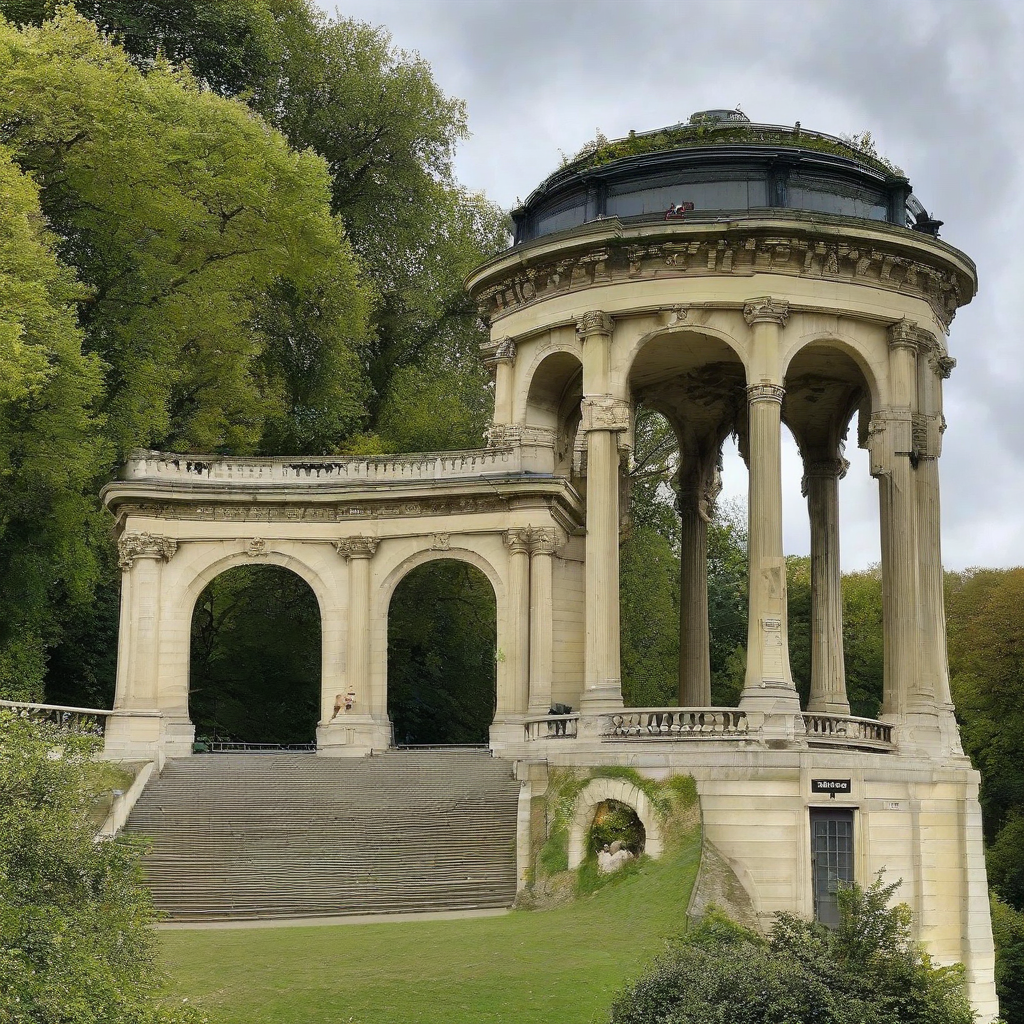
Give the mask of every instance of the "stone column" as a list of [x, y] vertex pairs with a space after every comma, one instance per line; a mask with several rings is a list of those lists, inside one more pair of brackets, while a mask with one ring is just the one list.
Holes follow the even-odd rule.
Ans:
[[918, 662], [919, 616], [918, 530], [915, 469], [916, 455], [913, 444], [913, 412], [916, 399], [917, 325], [903, 320], [889, 329], [890, 361], [890, 387], [892, 406], [873, 415], [868, 433], [872, 475], [879, 478], [883, 593], [884, 676], [882, 714], [887, 721], [901, 718], [915, 708], [934, 704], [930, 683], [919, 678]]
[[531, 715], [548, 714], [551, 704], [553, 670], [552, 585], [552, 561], [556, 546], [555, 529], [534, 530], [530, 539], [530, 608], [529, 711]]
[[506, 425], [512, 423], [514, 414], [514, 366], [517, 349], [514, 339], [506, 337], [499, 340], [493, 355], [490, 360], [495, 369], [495, 388], [494, 421], [495, 425]]
[[589, 312], [578, 320], [578, 333], [584, 346], [584, 373], [581, 429], [587, 441], [587, 507], [584, 689], [580, 709], [590, 714], [622, 707], [621, 686], [619, 617], [619, 466], [618, 435], [628, 430], [629, 412], [627, 403], [615, 400], [610, 394], [610, 359], [612, 319], [602, 312]]
[[839, 457], [805, 462], [804, 493], [807, 498], [810, 524], [811, 572], [811, 684], [807, 710], [811, 712], [844, 715], [851, 714], [846, 689], [843, 643], [843, 619], [838, 512], [838, 482], [846, 473], [849, 463]]
[[705, 482], [703, 472], [680, 487], [676, 503], [680, 516], [680, 638], [678, 700], [682, 707], [708, 707], [711, 703], [710, 645], [708, 616], [707, 565], [708, 525], [711, 508], [721, 486], [715, 468], [710, 485]]
[[508, 596], [509, 634], [512, 648], [505, 652], [508, 693], [500, 694], [496, 717], [500, 719], [510, 714], [526, 714], [529, 701], [530, 667], [530, 546], [532, 531], [529, 527], [508, 530], [504, 536], [509, 552]]
[[788, 315], [788, 305], [767, 297], [746, 303], [743, 315], [753, 330], [754, 365], [762, 366], [762, 381], [747, 386], [747, 449], [749, 472], [748, 527], [749, 571], [749, 610], [746, 679], [739, 706], [746, 709], [781, 714], [799, 713], [800, 707], [789, 664], [786, 591], [786, 570], [783, 550], [781, 472], [781, 408], [785, 388], [770, 379], [777, 371], [780, 335]]
[[168, 756], [186, 756], [191, 753], [195, 730], [187, 717], [188, 665], [184, 664], [185, 678], [171, 681], [172, 686], [160, 687], [160, 630], [163, 564], [174, 556], [178, 546], [175, 539], [144, 532], [125, 532], [118, 540], [119, 563], [122, 575], [114, 714], [108, 718], [104, 739], [104, 756], [114, 759], [145, 760], [153, 759], [162, 748]]
[[356, 714], [386, 714], [386, 708], [376, 708], [372, 706], [370, 670], [370, 589], [371, 561], [380, 541], [373, 537], [359, 536], [337, 541], [335, 545], [339, 554], [346, 559], [349, 569], [348, 645], [346, 663], [347, 695], [355, 699], [350, 710]]
[[[118, 710], [154, 710], [160, 707], [159, 680], [159, 652], [160, 588], [162, 563], [168, 561], [177, 551], [177, 540], [149, 533], [125, 532], [118, 541], [119, 564], [122, 571], [122, 585], [119, 630], [119, 643], [114, 708]], [[181, 708], [182, 713], [187, 714], [187, 708]]]

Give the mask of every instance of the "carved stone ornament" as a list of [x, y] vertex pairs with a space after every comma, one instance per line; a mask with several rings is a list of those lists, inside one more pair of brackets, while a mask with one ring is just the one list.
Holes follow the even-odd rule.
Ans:
[[355, 536], [336, 541], [334, 546], [339, 554], [347, 560], [355, 558], [372, 558], [380, 542], [377, 538], [364, 536]]
[[514, 365], [517, 353], [517, 345], [514, 339], [510, 337], [503, 337], [498, 342], [494, 353], [493, 360], [496, 363], [506, 363]]
[[753, 325], [759, 323], [774, 323], [783, 328], [789, 316], [789, 304], [788, 300], [773, 299], [770, 295], [749, 300], [744, 304], [743, 315], [748, 325]]
[[553, 447], [556, 440], [556, 433], [553, 428], [522, 424], [502, 424], [494, 423], [487, 430], [486, 434], [489, 447], [514, 444], [532, 444]]
[[140, 533], [124, 533], [118, 541], [119, 565], [123, 571], [130, 571], [136, 558], [151, 558], [169, 561], [177, 550], [178, 542], [174, 539], [145, 532]]
[[610, 336], [613, 330], [613, 321], [611, 317], [602, 311], [589, 311], [577, 319], [577, 334], [581, 341], [585, 341], [595, 335]]
[[268, 552], [266, 539], [257, 537], [248, 541], [246, 549], [247, 553], [250, 557], [265, 557]]
[[785, 388], [781, 385], [770, 383], [760, 383], [747, 386], [746, 391], [748, 403], [752, 404], [756, 402], [771, 401], [781, 404], [785, 395]]
[[687, 322], [689, 314], [689, 307], [685, 305], [677, 305], [665, 311], [668, 313], [667, 324], [668, 328], [682, 325]]
[[442, 551], [446, 551], [450, 550], [450, 533], [435, 533], [431, 535], [431, 550]]
[[503, 538], [506, 545], [512, 554], [528, 554], [530, 550], [532, 528], [526, 527], [524, 528], [515, 528], [505, 531]]
[[948, 379], [957, 364], [957, 359], [946, 355], [936, 357], [935, 363], [938, 375], [944, 379]]
[[888, 338], [890, 349], [896, 349], [905, 348], [916, 352], [919, 347], [919, 334], [916, 322], [904, 319], [888, 327]]
[[559, 531], [554, 528], [529, 526], [510, 529], [504, 533], [504, 539], [505, 543], [513, 554], [552, 555], [562, 546], [564, 540]]
[[581, 406], [582, 417], [581, 428], [585, 433], [592, 430], [628, 431], [630, 427], [630, 410], [629, 403], [609, 396], [597, 396], [583, 399]]

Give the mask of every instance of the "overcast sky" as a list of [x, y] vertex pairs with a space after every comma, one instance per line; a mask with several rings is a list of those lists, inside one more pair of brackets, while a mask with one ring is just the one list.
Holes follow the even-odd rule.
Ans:
[[[472, 136], [458, 152], [457, 169], [462, 184], [509, 208], [559, 165], [560, 152], [573, 153], [600, 128], [610, 138], [676, 123], [698, 109], [740, 106], [753, 121], [802, 125], [834, 134], [872, 131], [881, 152], [905, 170], [926, 209], [945, 223], [940, 236], [975, 259], [980, 277], [979, 296], [955, 317], [948, 345], [959, 364], [946, 385], [946, 431], [942, 466], [944, 562], [948, 567], [1024, 565], [1024, 230], [1024, 4], [994, 0], [512, 0], [348, 0], [343, 4], [320, 1], [325, 10], [388, 27], [397, 46], [423, 55], [445, 92], [466, 100]], [[851, 471], [840, 487], [844, 569], [861, 568], [879, 559], [877, 493], [863, 452], [850, 448]], [[785, 540], [787, 554], [807, 554], [808, 534], [795, 447], [784, 452]], [[746, 486], [742, 462], [726, 459], [726, 495], [742, 495]]]

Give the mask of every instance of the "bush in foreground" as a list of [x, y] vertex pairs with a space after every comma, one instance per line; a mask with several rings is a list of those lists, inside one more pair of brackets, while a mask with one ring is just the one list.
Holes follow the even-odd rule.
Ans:
[[90, 812], [93, 796], [95, 739], [0, 710], [0, 1024], [160, 1024], [201, 1020], [190, 1010], [164, 1010], [153, 997], [157, 982], [154, 937], [149, 927], [155, 916], [149, 894], [142, 884], [139, 846], [124, 839], [97, 842]]
[[868, 889], [855, 885], [840, 893], [841, 924], [835, 931], [785, 915], [779, 915], [769, 937], [765, 939], [714, 910], [641, 978], [617, 997], [612, 1011], [612, 1024], [876, 1024], [971, 1024], [973, 1016], [966, 997], [962, 966], [936, 967], [910, 936], [911, 913], [907, 905], [888, 906], [897, 884], [884, 886], [880, 876]]

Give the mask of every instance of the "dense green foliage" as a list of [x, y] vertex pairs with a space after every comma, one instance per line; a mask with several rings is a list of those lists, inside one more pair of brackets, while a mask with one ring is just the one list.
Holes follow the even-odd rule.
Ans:
[[491, 583], [481, 571], [465, 562], [448, 559], [417, 567], [402, 580], [391, 599], [388, 622], [388, 703], [396, 743], [485, 743], [494, 714], [496, 657], [501, 657], [496, 647], [496, 603]]
[[321, 624], [319, 604], [309, 585], [289, 569], [268, 565], [235, 567], [215, 578], [200, 595], [193, 616], [191, 642], [190, 713], [198, 738], [290, 744], [312, 743], [320, 716]]
[[616, 1000], [611, 1019], [617, 1024], [784, 1024], [813, 1021], [823, 1024], [862, 1024], [866, 1021], [899, 1021], [903, 1024], [970, 1024], [974, 1017], [967, 1002], [962, 967], [936, 967], [911, 938], [911, 914], [907, 905], [888, 906], [896, 885], [884, 886], [879, 878], [866, 890], [856, 885], [839, 893], [841, 925], [835, 930], [780, 914], [767, 940], [713, 911]]
[[0, 709], [0, 1020], [14, 1024], [153, 1024], [200, 1019], [198, 1013], [166, 1011], [154, 1001], [156, 942], [150, 926], [155, 916], [148, 890], [143, 887], [139, 846], [126, 838], [96, 843], [91, 804], [96, 795], [95, 739], [30, 721]]
[[993, 895], [991, 902], [992, 924], [997, 953], [995, 973], [997, 994], [999, 999], [1001, 1018], [1008, 1024], [1018, 1024], [1024, 1020], [1024, 914]]
[[[22, 317], [0, 344], [2, 443], [0, 549], [6, 616], [0, 638], [0, 694], [42, 697], [78, 702], [110, 704], [120, 575], [96, 493], [115, 460], [137, 446], [243, 454], [372, 452], [478, 445], [488, 417], [489, 380], [475, 353], [481, 329], [461, 283], [466, 271], [506, 243], [504, 218], [493, 205], [460, 189], [451, 171], [453, 148], [466, 132], [464, 107], [441, 93], [424, 61], [393, 48], [386, 32], [352, 20], [328, 18], [306, 0], [254, 0], [250, 4], [84, 0], [72, 9], [44, 0], [1, 0], [0, 10], [12, 23], [0, 23], [1, 245], [14, 244], [20, 255], [5, 263], [5, 316]], [[24, 303], [13, 287], [35, 290]], [[226, 651], [232, 642], [227, 628], [219, 635]]]

